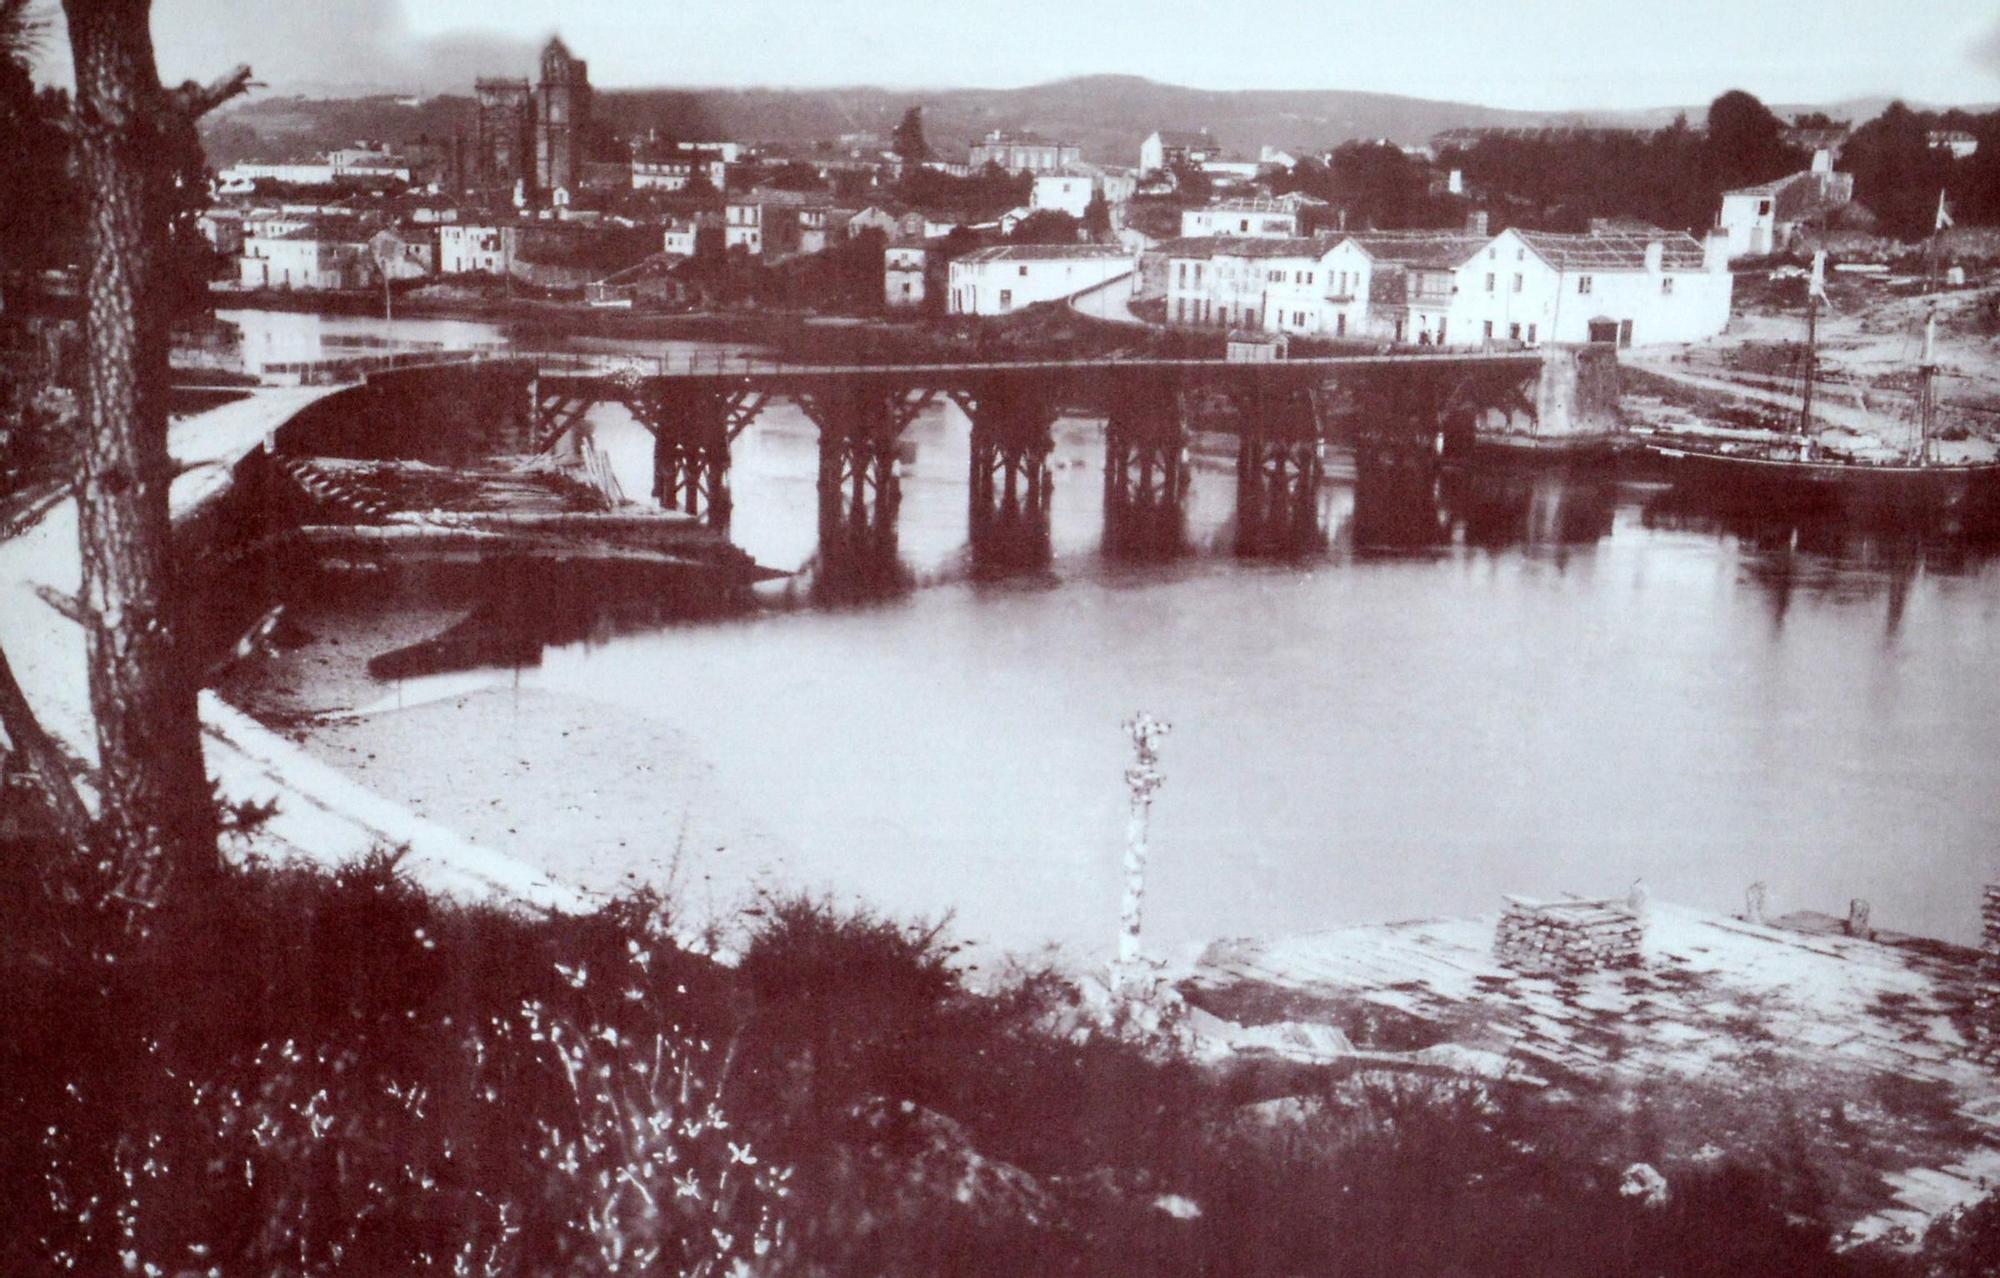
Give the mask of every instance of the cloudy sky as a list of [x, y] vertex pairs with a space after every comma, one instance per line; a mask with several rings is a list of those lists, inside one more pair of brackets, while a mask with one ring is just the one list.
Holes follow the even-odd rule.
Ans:
[[[675, 0], [155, 0], [154, 30], [163, 76], [207, 78], [241, 60], [277, 89], [307, 83], [462, 89], [476, 71], [526, 71], [534, 47], [558, 28], [601, 86], [750, 85], [1018, 86], [1081, 73], [1120, 72], [1203, 88], [1349, 88], [1535, 109], [1636, 107], [1704, 103], [1725, 88], [1743, 87], [1770, 101], [1825, 101], [1880, 93], [1939, 103], [2000, 102], [2000, 14], [1992, 0], [1679, 0], [1515, 0], [1375, 0], [1005, 0], [737, 0], [705, 5]], [[52, 65], [68, 57], [59, 38], [50, 44]]]

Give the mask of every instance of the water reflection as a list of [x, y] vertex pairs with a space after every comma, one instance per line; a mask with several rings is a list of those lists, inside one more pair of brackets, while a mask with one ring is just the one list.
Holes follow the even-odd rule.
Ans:
[[1894, 639], [1901, 630], [1914, 584], [1925, 577], [1962, 578], [1976, 573], [2000, 554], [2000, 533], [1955, 529], [1925, 522], [1857, 521], [1829, 511], [1758, 512], [1735, 502], [1713, 503], [1697, 492], [1675, 487], [1653, 497], [1643, 506], [1642, 521], [1650, 529], [1695, 534], [1728, 542], [1736, 548], [1743, 580], [1759, 590], [1767, 600], [1774, 628], [1782, 629], [1797, 596], [1846, 605], [1881, 603], [1884, 638]]
[[602, 645], [620, 636], [657, 630], [668, 626], [741, 614], [753, 605], [747, 588], [717, 590], [713, 577], [686, 568], [603, 562], [552, 563], [545, 560], [503, 559], [449, 574], [431, 570], [365, 578], [335, 578], [317, 583], [311, 593], [326, 599], [344, 592], [376, 599], [401, 596], [429, 607], [458, 605], [466, 609], [464, 617], [428, 639], [377, 654], [367, 662], [368, 673], [381, 680], [397, 680], [487, 668], [521, 669], [538, 665], [547, 649], [571, 644]]

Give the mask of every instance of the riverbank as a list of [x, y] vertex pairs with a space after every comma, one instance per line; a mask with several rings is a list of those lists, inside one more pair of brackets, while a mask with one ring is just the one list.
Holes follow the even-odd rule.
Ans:
[[1539, 1089], [1601, 1133], [1608, 1160], [1645, 1159], [1671, 1179], [1726, 1157], [1778, 1158], [1812, 1168], [1825, 1217], [1846, 1242], [1913, 1243], [1938, 1215], [1981, 1199], [2000, 1181], [2000, 1077], [1992, 1069], [1992, 973], [1977, 950], [1891, 933], [1856, 935], [1828, 916], [1803, 911], [1764, 925], [1673, 905], [1655, 905], [1640, 915], [1644, 938], [1633, 967], [1526, 975], [1495, 959], [1493, 916], [1363, 926], [1306, 936], [1218, 943], [1180, 977], [1198, 1028], [1283, 1060], [1426, 1060]]
[[[598, 902], [642, 886], [675, 898], [681, 921], [698, 930], [738, 919], [762, 883], [806, 888], [788, 877], [790, 848], [758, 822], [750, 805], [731, 794], [715, 765], [689, 738], [658, 719], [533, 686], [533, 670], [473, 672], [391, 682], [370, 675], [368, 665], [380, 654], [422, 644], [465, 619], [468, 610], [384, 601], [374, 607], [349, 600], [334, 608], [293, 605], [287, 621], [311, 638], [297, 647], [254, 655], [232, 667], [217, 686], [222, 697], [283, 733], [334, 770], [476, 843], [525, 860]], [[482, 742], [476, 753], [456, 746]]]

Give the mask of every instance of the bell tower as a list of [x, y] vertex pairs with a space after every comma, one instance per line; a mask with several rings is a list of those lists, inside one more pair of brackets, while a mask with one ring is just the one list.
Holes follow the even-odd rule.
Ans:
[[546, 194], [562, 189], [575, 193], [583, 173], [585, 143], [590, 121], [591, 95], [586, 62], [573, 56], [559, 37], [552, 38], [542, 52], [535, 110], [535, 184]]

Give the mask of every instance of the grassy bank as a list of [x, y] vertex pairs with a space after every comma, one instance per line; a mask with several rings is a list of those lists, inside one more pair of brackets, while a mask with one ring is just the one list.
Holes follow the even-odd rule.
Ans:
[[669, 904], [636, 895], [588, 917], [544, 919], [432, 900], [403, 881], [387, 855], [335, 874], [256, 865], [232, 871], [220, 890], [124, 928], [84, 868], [51, 848], [20, 848], [5, 859], [0, 1017], [0, 1271], [168, 1274], [1566, 1274], [1924, 1273], [1929, 1262], [1832, 1253], [1812, 1214], [1810, 1171], [1761, 1157], [1678, 1174], [1662, 1193], [1621, 1192], [1625, 1169], [1599, 1163], [1600, 1135], [1548, 1117], [1532, 1095], [1487, 1086], [1394, 1080], [1306, 1067], [1202, 1067], [1165, 1044], [1121, 1034], [1067, 980], [1049, 972], [990, 973], [972, 990], [945, 933], [778, 899], [750, 912], [728, 962], [675, 945]]

